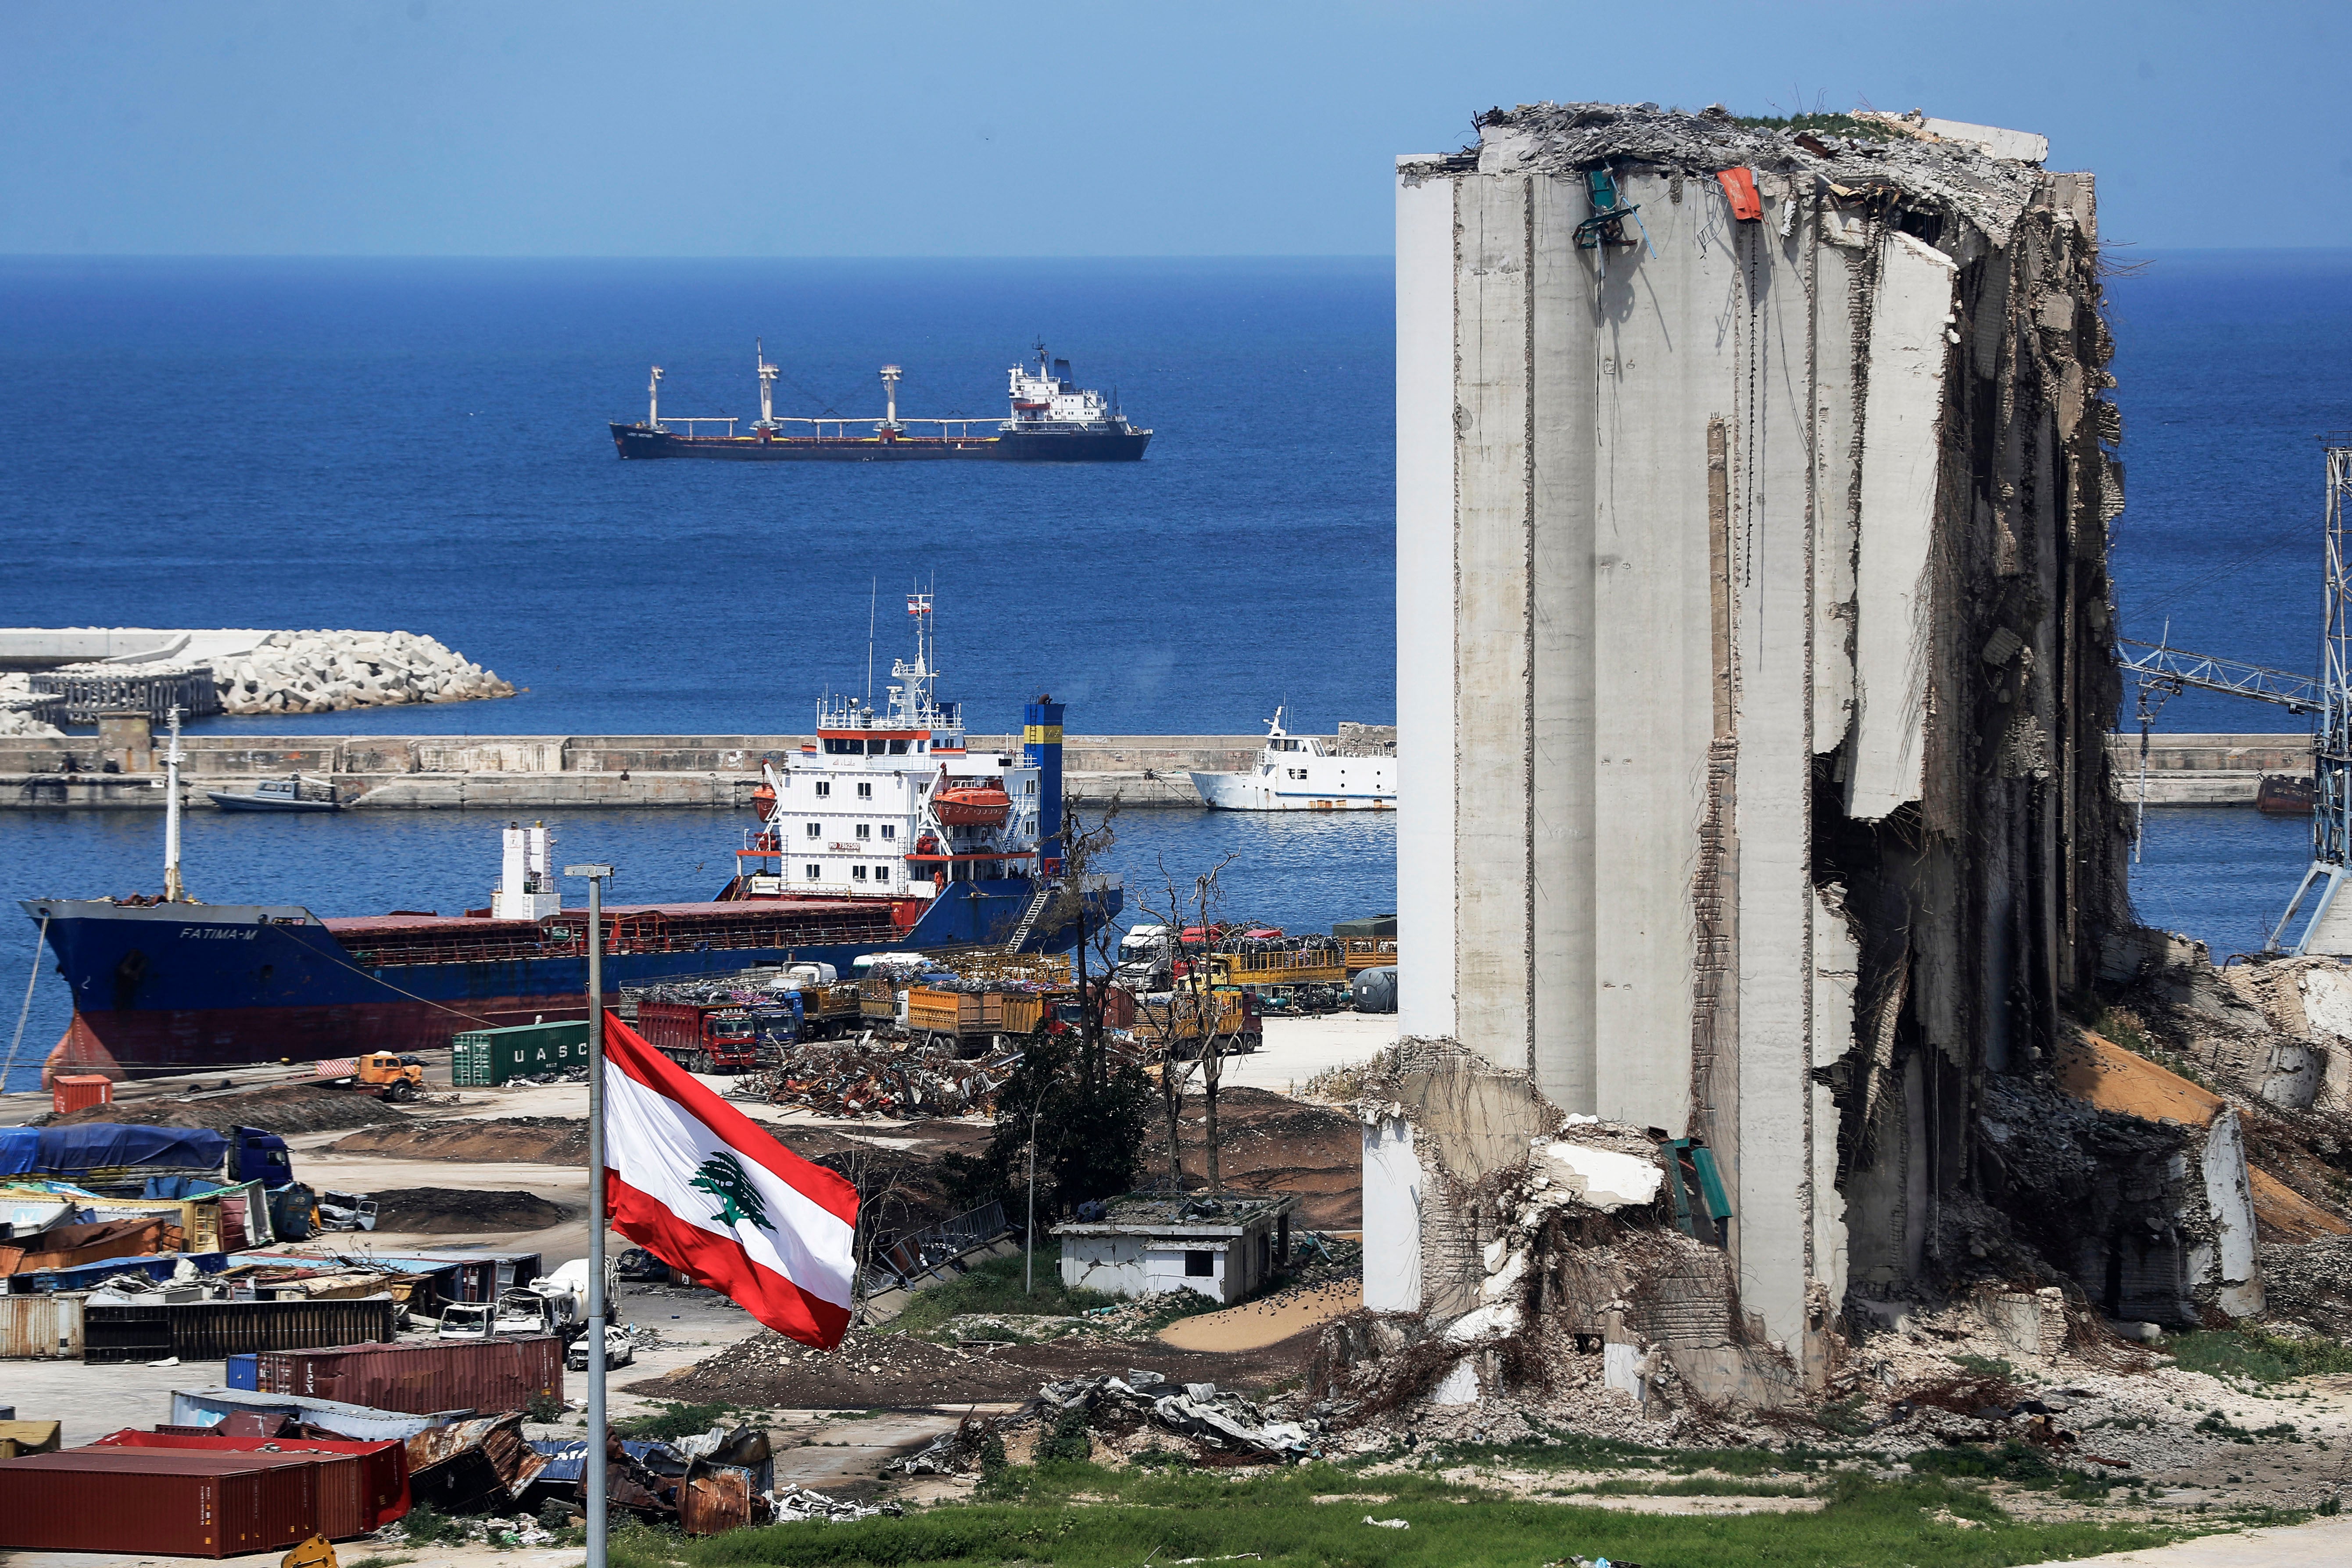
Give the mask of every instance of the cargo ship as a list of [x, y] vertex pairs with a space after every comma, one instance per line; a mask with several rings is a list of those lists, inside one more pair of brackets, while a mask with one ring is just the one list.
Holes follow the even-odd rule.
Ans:
[[[766, 765], [760, 826], [745, 832], [735, 875], [707, 901], [605, 906], [601, 981], [605, 989], [805, 960], [833, 964], [843, 973], [864, 953], [975, 945], [1058, 952], [1119, 911], [1123, 895], [1116, 878], [1088, 876], [1076, 911], [1052, 897], [1066, 882], [1060, 851], [1062, 705], [1045, 696], [1027, 705], [1020, 752], [968, 753], [960, 703], [936, 698], [928, 594], [909, 597], [916, 656], [897, 661], [884, 705], [836, 697], [819, 703], [816, 742], [782, 766]], [[449, 917], [425, 911], [325, 920], [299, 905], [208, 905], [184, 898], [21, 900], [53, 952], [73, 996], [74, 1018], [44, 1069], [130, 1076], [444, 1047], [459, 1032], [585, 1015], [588, 912], [561, 897], [550, 829], [516, 824], [504, 828], [502, 875], [488, 907]]]
[[[698, 458], [757, 461], [879, 461], [948, 460], [1065, 462], [1136, 461], [1143, 457], [1153, 431], [1130, 425], [1111, 397], [1076, 385], [1067, 359], [1052, 358], [1040, 342], [1034, 369], [1017, 363], [1009, 372], [1010, 411], [1004, 419], [900, 417], [897, 404], [898, 364], [880, 367], [886, 410], [878, 420], [841, 416], [779, 417], [773, 413], [773, 385], [782, 369], [765, 359], [763, 346], [754, 343], [761, 416], [739, 435], [735, 416], [663, 417], [660, 409], [661, 367], [651, 369], [646, 420], [608, 426], [621, 458]], [[918, 433], [918, 427], [937, 427], [937, 434]]]

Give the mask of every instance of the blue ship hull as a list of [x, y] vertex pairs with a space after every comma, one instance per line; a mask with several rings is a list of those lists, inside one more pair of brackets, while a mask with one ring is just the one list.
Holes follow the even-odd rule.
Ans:
[[[569, 910], [539, 922], [444, 919], [322, 923], [301, 907], [118, 904], [103, 900], [30, 900], [20, 907], [40, 923], [73, 994], [75, 1021], [48, 1059], [49, 1071], [88, 1069], [136, 1075], [445, 1047], [457, 1032], [586, 1013], [585, 910]], [[919, 911], [889, 900], [766, 900], [614, 909], [601, 972], [604, 990], [789, 962], [830, 963], [844, 973], [866, 952], [1003, 943], [1033, 901], [1034, 883], [1021, 878], [950, 884]], [[1063, 951], [1080, 940], [1076, 921], [1058, 930], [1036, 929], [1022, 945], [1027, 951]], [[1088, 895], [1089, 926], [1118, 914], [1122, 898], [1115, 885]]]

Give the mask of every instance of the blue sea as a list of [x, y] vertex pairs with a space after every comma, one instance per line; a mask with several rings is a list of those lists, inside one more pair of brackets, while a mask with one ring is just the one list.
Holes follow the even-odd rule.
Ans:
[[[636, 733], [803, 731], [823, 689], [863, 689], [873, 608], [880, 668], [905, 645], [904, 593], [935, 590], [945, 683], [979, 731], [1012, 727], [1023, 699], [1050, 690], [1080, 732], [1249, 731], [1282, 704], [1297, 728], [1393, 720], [1391, 266], [1387, 259], [982, 261], [341, 260], [0, 258], [0, 413], [17, 434], [0, 456], [0, 624], [375, 627], [429, 632], [527, 689], [510, 701], [207, 723], [255, 732]], [[2306, 671], [2319, 634], [2319, 431], [2352, 426], [2352, 252], [2137, 253], [2115, 246], [2110, 286], [2131, 500], [2115, 550], [2126, 634]], [[900, 363], [903, 415], [989, 416], [1003, 408], [1005, 373], [1040, 337], [1158, 435], [1139, 465], [817, 466], [618, 462], [604, 422], [642, 417], [647, 367], [663, 365], [665, 415], [756, 415], [753, 337], [781, 366], [779, 414], [878, 416], [880, 363]], [[478, 816], [403, 815], [287, 822], [193, 818], [186, 863], [201, 898], [305, 903], [322, 915], [478, 905], [494, 874], [494, 823]], [[1233, 910], [1302, 929], [1394, 907], [1393, 821], [1244, 818], [1131, 813], [1117, 858], [1131, 880], [1203, 868], [1230, 850]], [[2239, 812], [2156, 813], [2135, 891], [2147, 917], [2239, 952], [2289, 889], [2304, 855], [2302, 827]], [[0, 813], [0, 889], [10, 895], [125, 892], [158, 884], [159, 817]], [[708, 813], [558, 813], [565, 852], [619, 864], [625, 897], [694, 897], [716, 886], [743, 824]], [[26, 930], [0, 943], [0, 997], [37, 976], [21, 1057], [46, 1054], [68, 1013]], [[2159, 715], [2165, 730], [2291, 730], [2284, 713], [2221, 698], [2181, 697]]]

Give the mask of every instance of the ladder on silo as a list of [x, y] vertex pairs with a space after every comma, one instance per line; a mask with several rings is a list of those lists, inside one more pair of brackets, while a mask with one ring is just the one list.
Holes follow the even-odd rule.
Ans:
[[1054, 884], [1047, 882], [1040, 885], [1003, 950], [1008, 953], [1017, 953], [1028, 939], [1055, 891]]

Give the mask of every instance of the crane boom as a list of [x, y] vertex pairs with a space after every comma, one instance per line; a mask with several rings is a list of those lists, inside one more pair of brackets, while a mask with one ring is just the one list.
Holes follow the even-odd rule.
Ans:
[[2166, 646], [2118, 638], [2116, 654], [2120, 666], [2146, 687], [2175, 693], [2190, 689], [2218, 692], [2275, 704], [2299, 715], [2315, 713], [2325, 706], [2320, 684], [2312, 678], [2244, 662], [2189, 652]]

